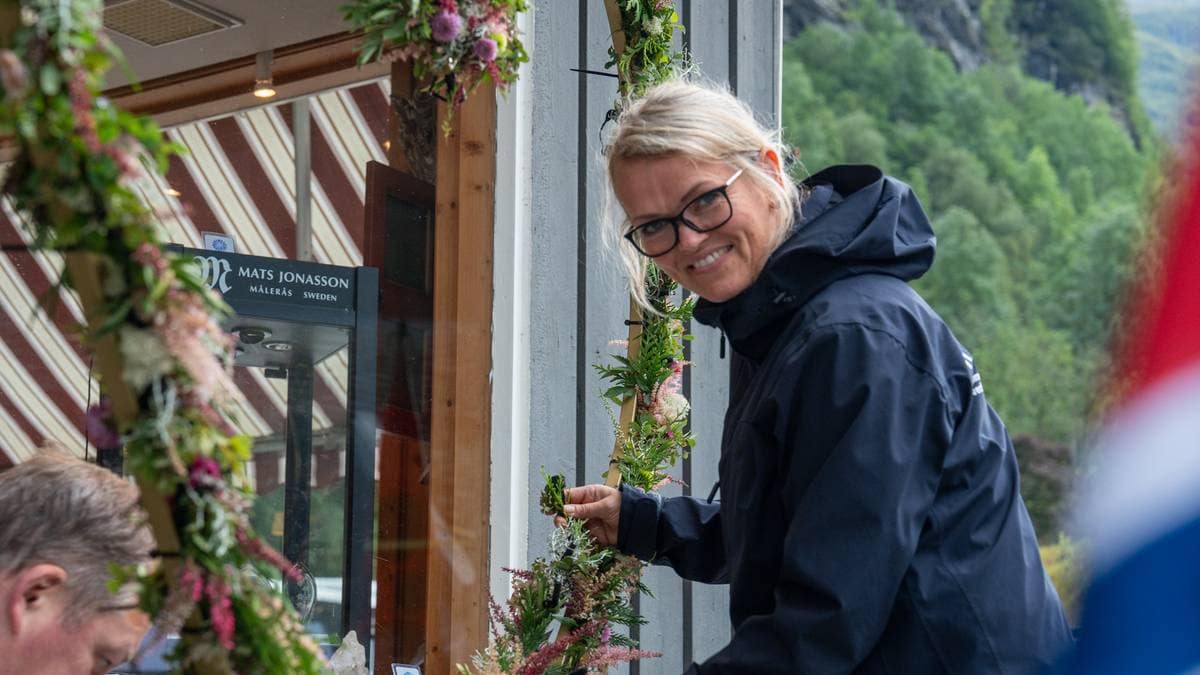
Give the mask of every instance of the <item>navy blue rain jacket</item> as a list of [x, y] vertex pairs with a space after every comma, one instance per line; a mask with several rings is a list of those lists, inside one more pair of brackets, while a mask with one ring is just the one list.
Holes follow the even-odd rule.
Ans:
[[665, 499], [623, 487], [618, 546], [625, 552], [674, 568], [685, 579], [730, 585], [731, 643], [688, 672], [703, 674], [893, 673], [904, 675], [1038, 672], [1070, 643], [1069, 629], [1056, 593], [1041, 564], [1034, 530], [1019, 493], [1017, 460], [1005, 427], [987, 402], [972, 357], [930, 307], [905, 282], [921, 276], [932, 263], [936, 238], [912, 190], [870, 166], [839, 166], [812, 176], [796, 231], [771, 257], [755, 284], [727, 303], [699, 303], [696, 319], [722, 329], [733, 345], [730, 404], [725, 419], [719, 471], [721, 499], [714, 503], [688, 497]]

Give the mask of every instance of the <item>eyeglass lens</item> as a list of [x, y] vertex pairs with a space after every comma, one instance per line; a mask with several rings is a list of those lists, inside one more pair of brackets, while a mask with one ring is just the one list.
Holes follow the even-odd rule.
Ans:
[[724, 189], [718, 189], [704, 193], [688, 204], [680, 215], [673, 219], [661, 219], [644, 224], [634, 231], [634, 242], [645, 255], [652, 256], [661, 255], [672, 249], [676, 245], [678, 238], [678, 230], [681, 223], [694, 230], [703, 232], [715, 229], [726, 223], [732, 217], [732, 206]]

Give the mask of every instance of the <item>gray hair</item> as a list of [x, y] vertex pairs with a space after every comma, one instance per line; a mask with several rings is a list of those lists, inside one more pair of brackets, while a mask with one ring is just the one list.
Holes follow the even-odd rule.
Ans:
[[107, 606], [132, 601], [126, 589], [122, 598], [109, 591], [110, 565], [138, 564], [148, 560], [155, 544], [139, 504], [139, 492], [134, 485], [103, 468], [80, 460], [58, 451], [43, 451], [30, 459], [0, 474], [0, 574], [12, 574], [36, 564], [47, 563], [58, 565], [67, 572], [66, 586], [72, 600], [67, 619], [78, 620]]
[[744, 171], [743, 176], [768, 195], [777, 207], [779, 217], [771, 250], [777, 248], [789, 235], [802, 198], [797, 186], [785, 170], [776, 175], [758, 159], [764, 150], [774, 150], [782, 161], [788, 155], [777, 130], [769, 130], [757, 121], [751, 108], [722, 87], [678, 79], [665, 82], [648, 89], [641, 98], [628, 103], [617, 119], [605, 150], [608, 187], [604, 212], [604, 239], [609, 248], [618, 253], [633, 297], [642, 307], [653, 311], [645, 292], [644, 280], [649, 261], [623, 237], [628, 222], [616, 204], [612, 183], [615, 167], [621, 160], [680, 155], [700, 161], [725, 162]]

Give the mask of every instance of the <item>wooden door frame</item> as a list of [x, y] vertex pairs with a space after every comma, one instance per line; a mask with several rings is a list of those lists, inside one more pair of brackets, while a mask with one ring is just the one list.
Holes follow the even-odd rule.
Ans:
[[438, 107], [434, 304], [434, 344], [431, 458], [430, 541], [425, 673], [452, 673], [456, 663], [468, 663], [473, 652], [486, 646], [488, 635], [488, 582], [490, 499], [491, 409], [493, 274], [496, 160], [496, 96], [493, 84], [482, 85], [455, 114], [452, 132], [443, 136], [441, 127], [449, 108], [442, 102]]
[[[494, 298], [493, 275], [496, 162], [496, 93], [493, 84], [482, 85], [455, 114], [450, 134], [441, 131], [449, 110], [445, 103], [438, 103], [434, 227], [433, 344], [429, 503], [429, 540], [426, 583], [424, 673], [450, 673], [488, 643], [488, 623], [491, 425], [492, 318]], [[400, 149], [399, 129], [393, 110], [389, 127], [389, 165], [401, 171], [412, 172]], [[405, 96], [413, 90], [408, 65], [397, 62], [392, 69], [392, 95]], [[381, 458], [381, 478], [390, 475], [387, 458]], [[377, 661], [376, 673], [389, 673], [389, 664]]]

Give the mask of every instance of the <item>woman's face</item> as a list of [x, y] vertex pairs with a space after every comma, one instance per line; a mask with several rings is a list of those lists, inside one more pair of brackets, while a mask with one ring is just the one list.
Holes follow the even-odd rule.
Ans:
[[[678, 242], [674, 248], [654, 260], [669, 276], [686, 289], [711, 302], [722, 302], [733, 298], [751, 285], [761, 272], [772, 249], [773, 237], [779, 225], [780, 218], [768, 195], [743, 174], [727, 188], [733, 215], [722, 227], [706, 232], [697, 232], [680, 223], [678, 227]], [[655, 157], [623, 159], [614, 164], [612, 177], [615, 193], [630, 220], [626, 232], [653, 219], [675, 217], [694, 198], [723, 185], [737, 170], [734, 165], [694, 160], [680, 154]]]

